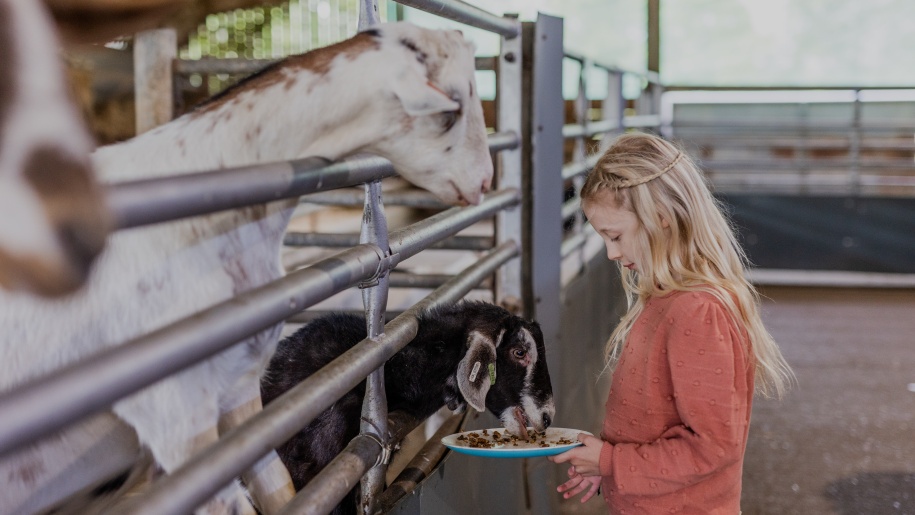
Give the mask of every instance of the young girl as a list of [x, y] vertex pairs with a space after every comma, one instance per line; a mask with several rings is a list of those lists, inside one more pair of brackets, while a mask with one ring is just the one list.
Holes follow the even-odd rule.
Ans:
[[634, 133], [620, 136], [599, 160], [581, 190], [582, 207], [593, 228], [603, 237], [609, 259], [619, 262], [631, 306], [609, 339], [606, 352], [612, 381], [600, 438], [581, 434], [582, 446], [550, 458], [557, 463], [570, 462], [569, 480], [557, 488], [567, 498], [583, 493], [583, 503], [601, 490], [611, 514], [738, 514], [740, 510], [741, 476], [753, 395], [781, 396], [792, 380], [792, 372], [760, 320], [757, 292], [744, 276], [745, 257], [731, 229], [693, 161], [672, 143], [653, 135]]

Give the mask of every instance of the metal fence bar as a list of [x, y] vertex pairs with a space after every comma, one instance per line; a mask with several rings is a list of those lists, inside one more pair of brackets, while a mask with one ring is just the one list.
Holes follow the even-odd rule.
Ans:
[[563, 258], [565, 258], [571, 255], [576, 251], [582, 248], [585, 244], [587, 240], [587, 236], [583, 233], [577, 233], [565, 239], [562, 244], [560, 253]]
[[[386, 325], [382, 336], [375, 341], [364, 340], [320, 370], [264, 407], [263, 411], [221, 437], [219, 441], [193, 458], [178, 470], [157, 482], [146, 494], [133, 499], [125, 511], [139, 514], [188, 513], [220, 489], [261, 457], [287, 440], [413, 339], [417, 329], [417, 315], [430, 308], [458, 301], [477, 284], [501, 265], [519, 254], [515, 242], [507, 242], [436, 290]], [[349, 488], [336, 483], [335, 488]]]
[[[325, 316], [333, 314], [343, 313], [360, 316], [364, 316], [364, 310], [346, 310], [335, 309], [331, 310], [306, 310], [296, 314], [286, 320], [286, 323], [293, 324], [304, 324]], [[392, 319], [402, 313], [402, 310], [387, 310], [385, 314], [386, 319]]]
[[622, 126], [614, 120], [600, 120], [598, 121], [589, 121], [588, 125], [574, 124], [567, 124], [563, 126], [562, 131], [563, 138], [567, 139], [581, 137], [585, 136], [588, 137], [617, 130]]
[[580, 200], [578, 197], [574, 197], [563, 203], [561, 211], [561, 218], [563, 221], [575, 217], [581, 213], [580, 204]]
[[[384, 192], [385, 204], [425, 209], [447, 209], [449, 206], [427, 191], [414, 188]], [[306, 195], [300, 198], [300, 203], [305, 204], [330, 205], [345, 207], [356, 207], [364, 204], [364, 191], [352, 189], [341, 189]]]
[[657, 127], [661, 125], [661, 119], [659, 115], [655, 114], [643, 114], [639, 115], [624, 116], [623, 125], [627, 128], [644, 128]]
[[563, 165], [561, 175], [563, 180], [567, 180], [571, 178], [588, 172], [595, 166], [600, 157], [600, 154], [593, 154], [584, 160]]
[[108, 202], [118, 229], [140, 226], [292, 197], [310, 193], [357, 185], [373, 180], [397, 175], [388, 160], [378, 157], [346, 158], [332, 163], [318, 156], [298, 160], [203, 172], [186, 175], [132, 181], [113, 184], [108, 187]]
[[475, 68], [479, 71], [493, 71], [496, 69], [497, 63], [498, 58], [490, 56], [476, 56], [475, 59]]
[[[391, 251], [395, 255], [400, 254], [400, 262], [422, 250], [433, 241], [438, 241], [454, 234], [480, 220], [494, 215], [499, 211], [517, 205], [521, 199], [519, 190], [511, 188], [489, 195], [480, 205], [463, 208], [453, 208], [437, 214], [410, 226], [406, 229], [393, 232], [390, 236]], [[444, 233], [441, 228], [443, 224], [454, 225], [455, 229]], [[437, 234], [442, 234], [438, 239], [431, 238]]]
[[[756, 122], [744, 122], [733, 120], [729, 120], [725, 122], [675, 121], [671, 125], [676, 129], [711, 129], [720, 131], [724, 135], [734, 135], [733, 131], [742, 129], [751, 130], [796, 131], [805, 130], [827, 132], [838, 132], [846, 135], [850, 124], [843, 122], [831, 122], [824, 120], [818, 120], [814, 123], [807, 124], [797, 123], [787, 123], [760, 121]], [[908, 132], [915, 131], [915, 124], [908, 122], [899, 122], [895, 123], [883, 122], [879, 124], [873, 123], [863, 123], [859, 126], [861, 131], [891, 131]]]
[[[361, 245], [290, 273], [285, 277], [185, 318], [175, 323], [58, 370], [51, 376], [34, 380], [0, 396], [0, 456], [84, 416], [107, 408], [118, 399], [231, 346], [236, 342], [274, 324], [281, 322], [295, 313], [375, 275], [382, 261], [383, 253], [374, 245]], [[391, 234], [392, 252], [402, 260], [415, 255], [429, 243], [443, 239], [519, 201], [521, 196], [517, 190], [499, 191], [477, 206], [454, 208]]]
[[[358, 235], [342, 233], [311, 233], [289, 232], [285, 235], [283, 245], [291, 247], [320, 246], [325, 247], [351, 247], [360, 244]], [[430, 249], [467, 250], [479, 251], [491, 249], [494, 245], [494, 238], [490, 236], [455, 236], [427, 247]]]
[[[261, 59], [203, 57], [199, 59], [174, 59], [173, 64], [173, 70], [175, 74], [186, 76], [194, 74], [214, 74], [247, 75], [256, 73], [271, 65], [281, 61], [283, 59]], [[496, 58], [485, 56], [476, 56], [475, 61], [476, 70], [487, 71], [494, 71]]]
[[743, 160], [711, 159], [702, 161], [703, 168], [711, 170], [792, 170], [803, 169], [836, 170], [840, 169], [845, 170], [855, 167], [859, 170], [887, 170], [896, 171], [915, 170], [915, 163], [906, 161], [892, 161], [860, 160], [856, 163], [853, 159], [848, 158], [834, 159], [819, 159], [814, 161], [809, 159], [794, 158], [781, 160], [767, 160], [763, 159], [755, 160]]
[[270, 65], [282, 60], [280, 59], [262, 59], [203, 57], [195, 60], [185, 59], [176, 59], [173, 63], [174, 73], [185, 76], [195, 74], [218, 74], [245, 75], [258, 72]]
[[[520, 148], [520, 127], [512, 127], [488, 135], [488, 142], [491, 152], [516, 149]], [[504, 54], [500, 59], [520, 59], [520, 56], [516, 55], [506, 57]], [[500, 69], [500, 74], [505, 74], [505, 64]], [[507, 123], [502, 123], [500, 129], [504, 128]], [[515, 113], [518, 114], [520, 120], [520, 113]], [[519, 123], [512, 125], [521, 125]]]
[[510, 39], [514, 38], [520, 34], [520, 23], [515, 20], [500, 17], [469, 4], [456, 0], [394, 0], [400, 4], [428, 12], [451, 20], [498, 34]]

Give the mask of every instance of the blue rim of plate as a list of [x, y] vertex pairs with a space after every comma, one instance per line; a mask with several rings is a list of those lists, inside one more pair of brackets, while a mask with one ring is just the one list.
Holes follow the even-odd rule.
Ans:
[[[458, 453], [475, 456], [501, 458], [524, 458], [556, 455], [581, 445], [577, 440], [577, 435], [581, 433], [592, 435], [589, 431], [565, 428], [547, 428], [546, 433], [546, 439], [566, 438], [574, 442], [570, 444], [560, 445], [552, 445], [548, 447], [526, 447], [518, 448], [512, 447], [490, 448], [474, 448], [458, 444], [457, 437], [473, 432], [481, 433], [483, 429], [461, 432], [444, 437], [440, 440], [448, 448]], [[505, 434], [505, 428], [490, 428], [486, 430], [491, 434], [494, 430]]]

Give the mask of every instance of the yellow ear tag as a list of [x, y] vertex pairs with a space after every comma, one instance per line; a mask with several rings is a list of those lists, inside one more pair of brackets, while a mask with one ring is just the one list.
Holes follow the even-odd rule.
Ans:
[[488, 365], [488, 369], [490, 381], [490, 385], [494, 385], [496, 380], [496, 371], [494, 363], [489, 363]]

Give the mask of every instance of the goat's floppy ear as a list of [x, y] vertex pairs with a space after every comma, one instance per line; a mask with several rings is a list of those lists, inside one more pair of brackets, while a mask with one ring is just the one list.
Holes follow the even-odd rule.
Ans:
[[492, 341], [477, 331], [472, 331], [467, 342], [468, 349], [464, 357], [459, 363], [457, 371], [457, 379], [459, 390], [469, 405], [478, 411], [486, 411], [485, 398], [495, 379], [496, 347]]
[[411, 116], [423, 116], [438, 113], [456, 111], [461, 109], [460, 103], [452, 99], [443, 91], [431, 82], [412, 65], [394, 82], [394, 93], [401, 103], [405, 111]]

